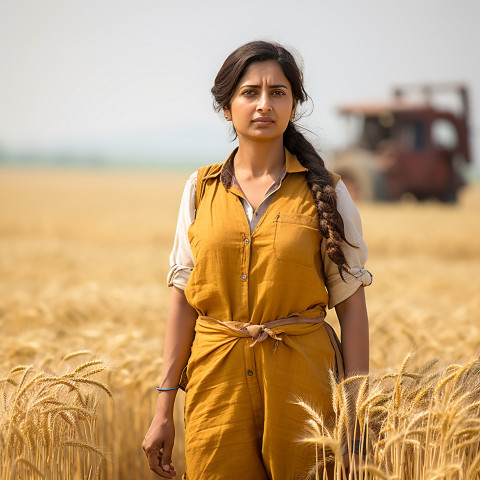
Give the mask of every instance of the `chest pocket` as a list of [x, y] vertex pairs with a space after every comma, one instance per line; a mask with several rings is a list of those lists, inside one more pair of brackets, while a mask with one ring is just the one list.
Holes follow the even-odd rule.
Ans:
[[318, 229], [318, 223], [317, 219], [308, 215], [292, 213], [279, 213], [276, 218], [275, 234], [274, 239], [274, 252], [277, 259], [296, 263], [311, 267], [314, 263], [315, 256], [319, 253], [320, 247], [321, 235]]

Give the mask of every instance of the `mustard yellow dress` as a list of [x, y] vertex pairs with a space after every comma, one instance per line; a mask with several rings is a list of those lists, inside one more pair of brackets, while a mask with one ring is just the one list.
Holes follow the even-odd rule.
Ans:
[[[183, 478], [190, 480], [289, 480], [303, 478], [315, 463], [314, 446], [300, 442], [306, 433], [307, 413], [295, 401], [299, 396], [326, 416], [332, 415], [329, 369], [340, 370], [341, 360], [329, 327], [323, 320], [329, 300], [320, 251], [321, 235], [318, 229], [318, 215], [310, 189], [305, 180], [305, 169], [295, 156], [286, 151], [286, 176], [252, 233], [240, 200], [244, 193], [234, 184], [227, 185], [222, 180], [226, 163], [210, 165], [199, 170], [197, 189], [197, 213], [188, 233], [195, 264], [185, 288], [186, 298], [198, 313], [195, 338], [186, 370], [186, 403], [185, 407], [186, 441], [186, 472]], [[280, 326], [264, 329], [265, 324], [284, 318]], [[335, 185], [340, 177], [332, 173]], [[305, 319], [305, 323], [299, 323], [299, 317]]]

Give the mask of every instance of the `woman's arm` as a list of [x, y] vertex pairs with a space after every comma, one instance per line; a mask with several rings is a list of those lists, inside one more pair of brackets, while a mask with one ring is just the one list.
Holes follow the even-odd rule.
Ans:
[[[159, 386], [162, 388], [169, 388], [178, 385], [181, 373], [187, 362], [189, 357], [194, 336], [195, 323], [198, 315], [195, 309], [189, 305], [185, 297], [184, 291], [174, 286], [171, 294], [166, 326], [166, 330], [164, 344], [162, 375]], [[162, 395], [168, 392], [160, 392], [157, 403], [157, 412], [164, 413], [173, 414], [173, 405], [177, 390], [173, 390], [169, 395]]]
[[[367, 375], [369, 372], [369, 331], [365, 297], [364, 287], [360, 285], [356, 292], [343, 301], [337, 304], [335, 307], [341, 328], [341, 333], [342, 353], [346, 378], [358, 375]], [[361, 435], [359, 422], [353, 422], [355, 409], [354, 410], [359, 384], [356, 382], [347, 384], [347, 388], [351, 402], [350, 405], [352, 409], [349, 413], [353, 423], [356, 423], [356, 430], [353, 425], [350, 425], [351, 435], [355, 429], [355, 438], [358, 439]], [[353, 468], [356, 469], [359, 463], [357, 455], [351, 456], [348, 452], [343, 455], [343, 460], [346, 468], [351, 467], [351, 461], [353, 461]]]
[[342, 352], [346, 377], [368, 374], [369, 370], [369, 333], [368, 320], [365, 297], [364, 287], [360, 285], [356, 292], [343, 301], [337, 304], [335, 308], [341, 328], [341, 334]]
[[[187, 302], [183, 290], [174, 286], [171, 295], [167, 319], [164, 349], [162, 375], [160, 383], [160, 388], [169, 388], [178, 385], [180, 375], [189, 357], [194, 336], [194, 329], [197, 313]], [[150, 469], [164, 478], [173, 478], [176, 474], [171, 461], [175, 433], [173, 419], [174, 404], [177, 390], [159, 392], [155, 416], [143, 442], [142, 446], [148, 458]]]

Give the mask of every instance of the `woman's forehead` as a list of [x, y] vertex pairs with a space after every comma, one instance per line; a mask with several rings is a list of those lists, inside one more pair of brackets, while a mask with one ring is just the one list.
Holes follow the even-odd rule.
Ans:
[[261, 84], [266, 80], [269, 86], [274, 85], [282, 84], [289, 88], [290, 84], [279, 64], [273, 60], [262, 61], [254, 62], [248, 66], [238, 83], [238, 87], [244, 84], [254, 85]]

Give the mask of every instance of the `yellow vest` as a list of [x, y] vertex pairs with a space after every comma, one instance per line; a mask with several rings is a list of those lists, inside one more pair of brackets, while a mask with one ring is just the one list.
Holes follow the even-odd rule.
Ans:
[[[246, 198], [237, 186], [228, 181], [237, 147], [225, 162], [200, 168], [198, 173], [196, 218], [189, 228], [188, 235], [194, 258], [194, 268], [186, 285], [185, 294], [188, 302], [202, 316], [212, 317], [221, 321], [233, 321], [261, 324], [277, 319], [293, 316], [309, 318], [325, 315], [328, 298], [320, 249], [322, 236], [318, 229], [319, 221], [312, 193], [305, 179], [306, 168], [301, 165], [296, 156], [285, 149], [286, 175], [280, 188], [274, 193], [274, 197], [252, 233], [240, 198]], [[335, 187], [341, 176], [332, 173]]]

